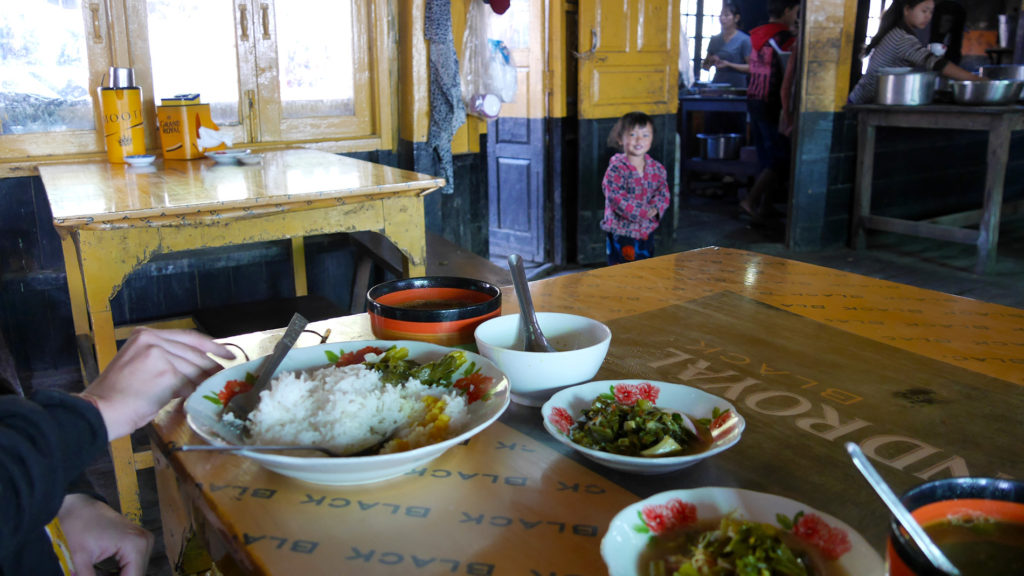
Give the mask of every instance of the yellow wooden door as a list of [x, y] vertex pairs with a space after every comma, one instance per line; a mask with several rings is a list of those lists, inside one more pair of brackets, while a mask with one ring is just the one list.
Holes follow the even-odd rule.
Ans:
[[640, 110], [652, 115], [674, 114], [678, 106], [678, 72], [679, 0], [581, 0], [579, 10], [579, 117], [592, 119], [617, 117], [634, 110]]

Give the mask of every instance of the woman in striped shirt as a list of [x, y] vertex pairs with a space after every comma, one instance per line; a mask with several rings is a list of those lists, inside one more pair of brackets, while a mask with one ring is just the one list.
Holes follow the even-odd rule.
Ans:
[[965, 70], [948, 60], [942, 55], [935, 54], [914, 35], [913, 29], [924, 29], [931, 20], [934, 9], [934, 0], [896, 0], [883, 15], [878, 32], [865, 49], [865, 56], [870, 55], [868, 70], [850, 93], [849, 102], [855, 104], [875, 102], [878, 76], [882, 68], [907, 67], [936, 71], [944, 76], [957, 80], [982, 80], [982, 78]]

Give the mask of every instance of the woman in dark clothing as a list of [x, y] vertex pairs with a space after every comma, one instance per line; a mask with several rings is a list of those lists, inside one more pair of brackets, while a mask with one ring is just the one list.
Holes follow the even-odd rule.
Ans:
[[153, 330], [142, 328], [135, 330], [104, 372], [78, 395], [48, 390], [40, 391], [27, 398], [12, 395], [0, 397], [0, 518], [0, 576], [47, 576], [73, 573], [73, 563], [77, 563], [81, 574], [90, 574], [93, 563], [115, 556], [124, 575], [144, 575], [153, 537], [88, 494], [71, 493], [74, 480], [104, 451], [109, 440], [125, 436], [150, 421], [169, 400], [189, 394], [195, 385], [220, 368], [207, 354], [231, 358], [232, 352], [197, 332], [178, 330]]

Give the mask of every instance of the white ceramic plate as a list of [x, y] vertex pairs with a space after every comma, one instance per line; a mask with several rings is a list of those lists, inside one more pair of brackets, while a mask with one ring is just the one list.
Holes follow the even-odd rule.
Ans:
[[696, 505], [697, 520], [717, 520], [734, 511], [739, 518], [776, 525], [776, 513], [792, 518], [799, 512], [818, 515], [830, 528], [845, 531], [852, 548], [834, 561], [840, 572], [850, 575], [878, 575], [884, 573], [882, 558], [862, 536], [845, 523], [830, 515], [793, 500], [779, 496], [735, 488], [706, 487], [688, 490], [676, 490], [659, 493], [625, 508], [614, 517], [601, 543], [601, 554], [611, 576], [635, 576], [638, 572], [638, 564], [641, 554], [651, 534], [636, 531], [644, 525], [639, 516], [645, 507], [663, 505], [674, 499]]
[[[487, 401], [479, 401], [469, 405], [468, 423], [464, 432], [447, 440], [405, 452], [377, 455], [334, 458], [291, 456], [274, 453], [251, 451], [237, 452], [278, 473], [318, 484], [343, 485], [368, 483], [399, 476], [436, 458], [453, 446], [475, 435], [492, 423], [503, 413], [510, 403], [508, 379], [489, 361], [476, 353], [466, 352], [467, 366], [473, 361], [484, 375], [494, 378], [496, 384], [492, 395]], [[220, 407], [203, 398], [207, 394], [214, 395], [225, 387], [226, 381], [244, 379], [246, 372], [255, 372], [263, 359], [259, 358], [221, 371], [201, 384], [186, 401], [184, 407], [189, 425], [209, 443], [217, 445], [234, 445], [235, 432], [220, 422]], [[358, 350], [366, 346], [378, 346], [385, 349], [393, 345], [409, 349], [409, 358], [424, 363], [440, 357], [454, 349], [426, 343], [410, 341], [358, 341], [329, 343], [291, 350], [277, 371], [294, 371], [328, 365], [325, 350], [334, 352]]]
[[[687, 467], [730, 448], [738, 442], [745, 427], [745, 421], [732, 404], [721, 398], [692, 387], [659, 381], [627, 379], [590, 382], [562, 390], [553, 395], [542, 407], [542, 415], [545, 429], [558, 441], [576, 450], [582, 455], [596, 462], [620, 471], [646, 475], [667, 473]], [[599, 394], [609, 392], [610, 387], [620, 383], [630, 385], [648, 383], [658, 388], [660, 392], [655, 405], [664, 410], [677, 412], [696, 418], [709, 417], [716, 406], [723, 412], [728, 409], [734, 415], [713, 430], [713, 441], [708, 449], [696, 454], [680, 456], [654, 458], [618, 455], [584, 447], [572, 441], [555, 423], [552, 414], [557, 408], [565, 409], [574, 420], [580, 416], [583, 409], [590, 407]]]
[[230, 149], [226, 150], [209, 151], [205, 153], [205, 156], [214, 160], [218, 163], [225, 164], [237, 164], [238, 161], [250, 154], [250, 150], [246, 149]]

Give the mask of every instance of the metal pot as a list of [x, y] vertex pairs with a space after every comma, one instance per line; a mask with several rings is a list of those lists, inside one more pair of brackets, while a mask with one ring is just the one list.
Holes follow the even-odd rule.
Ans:
[[729, 133], [731, 134], [698, 134], [697, 137], [700, 141], [701, 155], [701, 159], [714, 160], [734, 160], [738, 158], [743, 138], [741, 134]]
[[993, 80], [989, 81], [957, 81], [951, 82], [954, 101], [959, 104], [982, 105], [1003, 105], [1012, 103], [1018, 99], [1024, 86], [1024, 82], [1012, 80]]
[[901, 72], [888, 73], [884, 71], [878, 75], [876, 104], [902, 106], [914, 106], [930, 104], [934, 100], [935, 80], [938, 74], [932, 71], [916, 72]]
[[[1024, 65], [986, 65], [979, 68], [979, 73], [982, 77], [999, 80], [1011, 80], [1024, 81]], [[1024, 94], [1023, 92], [1018, 100], [1024, 100]]]
[[1024, 81], [1024, 65], [984, 65], [979, 70], [979, 75], [987, 78], [1001, 80], [1017, 80]]

